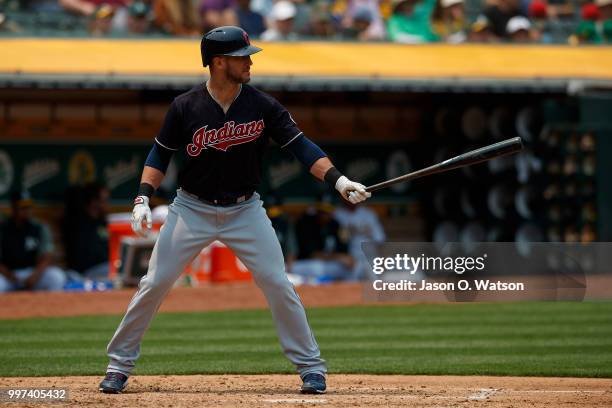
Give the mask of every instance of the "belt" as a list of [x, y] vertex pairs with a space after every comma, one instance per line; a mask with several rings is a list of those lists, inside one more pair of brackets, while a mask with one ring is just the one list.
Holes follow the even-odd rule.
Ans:
[[253, 194], [252, 192], [238, 197], [226, 197], [218, 199], [206, 198], [202, 197], [198, 197], [199, 200], [207, 204], [215, 206], [226, 206], [241, 203], [249, 199]]

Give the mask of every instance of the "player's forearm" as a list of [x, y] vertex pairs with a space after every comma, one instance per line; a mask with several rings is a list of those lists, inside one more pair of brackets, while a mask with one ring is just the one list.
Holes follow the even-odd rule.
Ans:
[[153, 167], [148, 166], [144, 166], [143, 172], [141, 178], [141, 184], [146, 183], [153, 187], [154, 191], [158, 189], [164, 177], [164, 173], [157, 169]]
[[325, 182], [333, 188], [337, 188], [338, 179], [343, 178], [347, 180], [339, 170], [334, 167], [333, 164], [328, 157], [321, 157], [311, 166], [310, 171], [311, 174], [318, 179]]
[[311, 166], [310, 170], [311, 174], [320, 180], [324, 181], [339, 192], [344, 199], [354, 204], [364, 201], [371, 196], [371, 193], [367, 192], [365, 186], [359, 183], [354, 182], [350, 180], [334, 167], [331, 161], [326, 157], [321, 157]]
[[325, 174], [330, 170], [333, 166], [332, 162], [330, 161], [328, 157], [322, 157], [313, 164], [310, 169], [310, 173], [316, 178], [322, 181], [324, 181]]
[[[154, 193], [159, 187], [164, 177], [164, 173], [159, 169], [145, 165], [143, 171], [141, 178], [141, 183], [136, 197], [134, 200], [134, 206], [132, 214], [132, 228], [135, 233], [142, 236], [146, 236], [152, 227], [152, 214], [149, 205], [149, 201]], [[143, 223], [145, 223], [145, 227], [143, 227]]]

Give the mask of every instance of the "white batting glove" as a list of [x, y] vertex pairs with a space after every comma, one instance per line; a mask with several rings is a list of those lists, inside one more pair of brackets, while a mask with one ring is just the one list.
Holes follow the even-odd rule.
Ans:
[[[134, 206], [132, 214], [132, 229], [137, 235], [141, 236], [146, 237], [150, 231], [152, 227], [152, 216], [151, 211], [149, 205], [149, 198], [146, 196], [137, 196], [134, 201]], [[143, 228], [143, 221], [147, 223], [144, 230]]]
[[347, 199], [350, 203], [355, 204], [362, 202], [371, 197], [371, 193], [366, 191], [365, 186], [359, 183], [351, 181], [345, 176], [341, 176], [337, 181], [335, 186], [336, 190], [340, 193], [343, 198]]

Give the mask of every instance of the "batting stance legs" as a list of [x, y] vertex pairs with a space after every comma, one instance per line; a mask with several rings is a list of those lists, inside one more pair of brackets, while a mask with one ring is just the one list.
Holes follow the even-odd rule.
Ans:
[[107, 371], [130, 375], [139, 356], [141, 340], [159, 306], [186, 265], [206, 246], [217, 239], [229, 246], [253, 274], [256, 283], [262, 290], [270, 306], [282, 349], [287, 357], [296, 367], [302, 378], [309, 373], [326, 373], [325, 361], [320, 357], [319, 348], [309, 327], [303, 306], [292, 285], [286, 277], [282, 252], [274, 231], [257, 194], [245, 202], [225, 207], [208, 205], [180, 189], [177, 196], [169, 210], [168, 217], [161, 231], [152, 254], [147, 275], [143, 277], [123, 319], [108, 346], [107, 350], [110, 361]]

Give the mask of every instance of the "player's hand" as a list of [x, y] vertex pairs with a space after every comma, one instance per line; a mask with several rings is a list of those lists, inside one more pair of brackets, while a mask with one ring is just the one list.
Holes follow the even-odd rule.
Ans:
[[[134, 202], [134, 206], [132, 214], [132, 230], [137, 234], [141, 236], [147, 236], [150, 231], [152, 227], [152, 216], [151, 211], [149, 205], [149, 198], [146, 196], [137, 196]], [[145, 222], [145, 229], [143, 229], [143, 222]]]
[[365, 186], [359, 183], [350, 180], [345, 176], [341, 176], [337, 181], [335, 187], [344, 199], [348, 200], [350, 203], [355, 204], [362, 202], [371, 197], [371, 193], [366, 191]]

